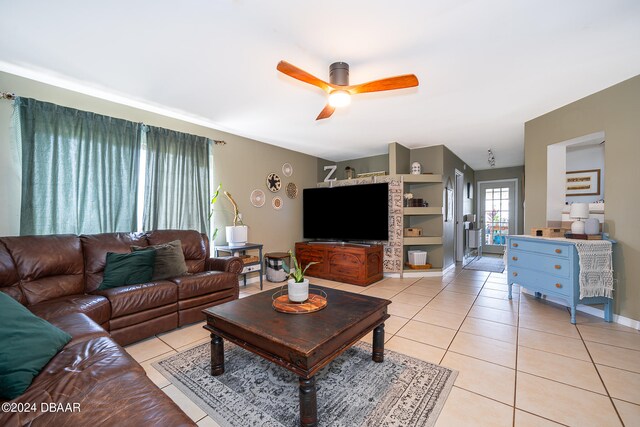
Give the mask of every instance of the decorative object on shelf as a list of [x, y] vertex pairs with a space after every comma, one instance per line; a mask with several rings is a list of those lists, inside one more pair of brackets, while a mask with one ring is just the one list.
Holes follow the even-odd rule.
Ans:
[[411, 174], [416, 175], [420, 175], [422, 172], [422, 168], [420, 163], [416, 161], [411, 164]]
[[428, 263], [427, 264], [419, 265], [415, 265], [408, 262], [406, 262], [405, 265], [409, 268], [415, 270], [426, 270], [431, 269], [432, 265]]
[[294, 303], [290, 302], [288, 293], [284, 286], [281, 289], [273, 294], [273, 301], [272, 305], [275, 310], [280, 312], [292, 314], [302, 314], [316, 312], [326, 307], [328, 302], [326, 292], [318, 288], [310, 287], [309, 290], [308, 299], [302, 303]]
[[564, 237], [568, 229], [564, 228], [539, 227], [541, 228], [531, 228], [530, 235], [538, 237]]
[[366, 178], [371, 177], [384, 176], [386, 175], [386, 171], [375, 171], [373, 172], [368, 172], [357, 174], [357, 178]]
[[571, 232], [574, 234], [584, 234], [585, 230], [585, 223], [581, 220], [589, 218], [589, 203], [573, 203], [570, 207], [570, 218], [575, 219], [571, 226]]
[[345, 167], [345, 179], [353, 179], [355, 175], [355, 169], [354, 169], [349, 166]]
[[281, 186], [281, 178], [275, 173], [271, 173], [267, 176], [266, 181], [266, 185], [269, 190], [274, 193], [280, 190]]
[[413, 265], [423, 265], [427, 264], [427, 255], [428, 255], [426, 251], [418, 250], [409, 250], [408, 253], [408, 262]]
[[488, 149], [488, 160], [487, 158], [488, 163], [492, 168], [495, 167], [495, 156], [491, 149]]
[[453, 189], [451, 188], [446, 188], [445, 191], [445, 222], [448, 222], [453, 220], [453, 202], [454, 204]]
[[585, 234], [589, 235], [593, 235], [600, 234], [600, 223], [598, 219], [596, 218], [589, 218], [585, 220]]
[[287, 196], [291, 199], [296, 199], [299, 193], [297, 185], [292, 182], [287, 184], [286, 188], [286, 192]]
[[234, 215], [233, 226], [226, 226], [226, 235], [227, 241], [230, 246], [241, 246], [245, 244], [248, 240], [248, 227], [242, 223], [242, 215], [239, 211], [238, 207], [236, 203], [229, 192], [224, 191], [224, 195], [226, 196], [233, 206], [234, 210]]
[[418, 237], [422, 236], [422, 228], [418, 227], [412, 227], [408, 228], [404, 228], [404, 236], [407, 237]]
[[258, 189], [254, 189], [251, 194], [250, 199], [251, 204], [255, 207], [261, 207], [265, 204], [266, 198], [265, 194], [262, 190]]
[[277, 197], [277, 196], [272, 199], [272, 206], [275, 210], [279, 210], [281, 209], [283, 205], [283, 201], [281, 197]]
[[413, 198], [413, 194], [411, 193], [404, 193], [403, 197], [404, 201], [404, 207], [408, 207], [410, 206], [410, 202]]
[[293, 168], [291, 164], [289, 163], [284, 163], [282, 167], [282, 172], [285, 177], [289, 177], [292, 176], [293, 172]]
[[601, 194], [600, 183], [600, 178], [601, 170], [599, 169], [590, 170], [568, 171], [566, 173], [566, 196], [596, 196]]
[[288, 281], [288, 289], [287, 291], [290, 302], [303, 302], [308, 299], [309, 291], [309, 280], [304, 278], [304, 275], [309, 267], [319, 262], [309, 262], [305, 268], [303, 269], [301, 264], [299, 264], [295, 255], [289, 249], [289, 253], [291, 261], [291, 267], [283, 265], [284, 268], [290, 278]]
[[324, 166], [323, 170], [328, 171], [328, 172], [325, 178], [324, 177], [324, 182], [328, 182], [335, 181], [338, 179], [336, 177], [332, 177], [337, 169], [337, 165], [327, 165], [329, 166]]

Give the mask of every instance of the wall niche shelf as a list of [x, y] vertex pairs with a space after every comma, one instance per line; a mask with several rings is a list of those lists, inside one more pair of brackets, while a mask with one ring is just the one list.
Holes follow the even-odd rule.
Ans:
[[421, 236], [419, 237], [404, 237], [403, 242], [404, 246], [415, 245], [442, 245], [442, 236]]
[[403, 215], [443, 215], [443, 207], [405, 207], [403, 210]]

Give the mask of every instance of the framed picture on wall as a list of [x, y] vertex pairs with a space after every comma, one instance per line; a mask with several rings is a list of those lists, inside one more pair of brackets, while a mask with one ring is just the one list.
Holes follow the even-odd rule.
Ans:
[[445, 191], [445, 222], [449, 222], [453, 220], [453, 205], [454, 201], [453, 194], [454, 193], [452, 188], [446, 188]]
[[567, 171], [566, 174], [566, 196], [597, 196], [601, 194], [600, 181], [601, 169], [593, 169], [591, 170]]

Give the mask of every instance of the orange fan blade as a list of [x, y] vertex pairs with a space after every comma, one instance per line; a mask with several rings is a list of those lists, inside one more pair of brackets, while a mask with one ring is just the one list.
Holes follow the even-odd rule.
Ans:
[[320, 79], [297, 67], [285, 61], [280, 61], [277, 66], [277, 70], [289, 76], [304, 82], [311, 84], [320, 88], [327, 92], [328, 92], [333, 88], [330, 84]]
[[335, 110], [335, 107], [330, 106], [332, 105], [327, 104], [317, 117], [316, 120], [319, 120], [327, 118], [331, 116]]
[[352, 94], [383, 91], [399, 89], [418, 86], [419, 82], [416, 76], [412, 74], [397, 76], [369, 82], [357, 85], [350, 86], [346, 89]]

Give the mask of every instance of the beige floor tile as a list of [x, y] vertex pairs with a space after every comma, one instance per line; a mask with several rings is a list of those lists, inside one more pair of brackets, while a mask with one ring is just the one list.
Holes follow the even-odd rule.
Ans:
[[[373, 345], [373, 331], [371, 331], [361, 338], [360, 341], [365, 342], [371, 345]], [[385, 330], [385, 338], [384, 341], [385, 343], [389, 341], [394, 335], [389, 333], [388, 332], [387, 334]]]
[[385, 322], [385, 334], [390, 336], [396, 333], [409, 321], [408, 319], [392, 315]]
[[517, 328], [514, 326], [472, 317], [467, 317], [460, 328], [460, 331], [476, 335], [478, 335], [514, 344], [517, 342]]
[[153, 358], [141, 363], [142, 367], [145, 371], [150, 380], [160, 388], [170, 385], [170, 381], [151, 365], [151, 364], [169, 357], [173, 354], [178, 353], [175, 351], [173, 351], [160, 356]]
[[204, 329], [205, 322], [199, 322], [195, 324], [189, 325], [157, 336], [168, 345], [175, 349], [210, 336], [210, 332]]
[[469, 316], [482, 319], [506, 324], [516, 326], [518, 318], [517, 313], [505, 311], [483, 306], [474, 305], [469, 312]]
[[534, 317], [536, 319], [544, 319], [560, 321], [570, 323], [570, 314], [566, 307], [555, 305], [528, 303], [521, 303], [519, 309], [522, 316]]
[[184, 346], [180, 347], [177, 348], [176, 351], [181, 352], [186, 350], [206, 343], [210, 343], [211, 342], [211, 338], [210, 337], [206, 337], [194, 342], [188, 344]]
[[473, 357], [504, 366], [508, 368], [515, 369], [516, 353], [515, 345], [485, 337], [470, 334], [463, 332], [459, 332], [454, 339], [448, 350], [458, 353]]
[[474, 287], [458, 284], [452, 283], [454, 284], [449, 284], [445, 289], [450, 292], [453, 292], [461, 294], [466, 294], [475, 296], [478, 295], [482, 288], [480, 287]]
[[446, 353], [441, 365], [445, 366], [458, 371], [458, 375], [456, 379], [455, 385], [459, 387], [499, 401], [508, 405], [512, 406], [514, 402], [515, 376], [515, 371], [505, 367], [449, 351]]
[[389, 299], [396, 295], [401, 291], [384, 288], [368, 288], [363, 291], [359, 294], [372, 296], [380, 298]]
[[436, 300], [435, 298], [428, 303], [426, 307], [441, 311], [466, 315], [471, 307], [471, 303], [466, 303], [451, 301]]
[[[508, 293], [505, 289], [505, 291], [483, 288], [479, 295], [482, 296], [499, 299], [506, 300], [508, 300]], [[515, 293], [512, 293], [512, 299], [517, 301], [519, 298], [519, 294]]]
[[604, 388], [593, 363], [542, 351], [526, 347], [520, 346], [518, 350], [517, 360], [518, 362], [517, 367], [518, 371], [524, 372], [545, 378], [605, 395], [606, 391]]
[[125, 350], [139, 363], [173, 351], [171, 347], [156, 337], [153, 337], [130, 345], [125, 347]]
[[591, 342], [585, 342], [586, 345], [595, 363], [625, 370], [632, 371], [636, 373], [640, 373], [640, 352], [619, 347], [614, 348], [609, 345]]
[[605, 396], [521, 372], [518, 372], [516, 384], [516, 407], [552, 420], [568, 425], [586, 427], [619, 426], [618, 418], [609, 398]]
[[220, 427], [220, 425], [210, 417], [206, 415], [206, 417], [197, 422], [198, 427]]
[[544, 332], [550, 333], [576, 339], [581, 339], [577, 329], [569, 320], [569, 315], [565, 319], [559, 320], [551, 319], [546, 317], [527, 314], [521, 312], [519, 318], [519, 327]]
[[478, 296], [474, 304], [474, 305], [492, 308], [511, 312], [518, 313], [518, 300], [499, 299], [481, 296]]
[[422, 360], [435, 364], [439, 364], [446, 351], [440, 348], [421, 343], [395, 335], [385, 344], [385, 348], [394, 351]]
[[640, 351], [640, 333], [636, 332], [622, 332], [614, 330], [583, 325], [579, 325], [578, 328], [582, 336], [585, 341], [591, 341], [634, 350]]
[[441, 292], [436, 296], [434, 298], [435, 301], [439, 301], [452, 302], [457, 304], [464, 303], [470, 306], [476, 299], [476, 295], [465, 294], [448, 291], [448, 287]]
[[582, 341], [580, 340], [557, 335], [539, 331], [532, 330], [524, 328], [519, 328], [519, 345], [569, 357], [590, 362], [591, 360]]
[[421, 310], [421, 307], [404, 303], [392, 302], [388, 307], [388, 313], [392, 315], [401, 317], [409, 319], [411, 318]]
[[425, 306], [433, 298], [430, 296], [420, 295], [408, 293], [405, 291], [398, 294], [390, 299], [394, 302], [404, 303], [421, 307]]
[[356, 293], [360, 293], [364, 291], [368, 287], [356, 286], [358, 285], [345, 284], [341, 284], [336, 286], [336, 289]]
[[523, 411], [519, 409], [515, 409], [515, 414], [514, 427], [554, 427], [561, 426], [563, 425], [552, 421]]
[[190, 418], [195, 422], [199, 421], [201, 419], [207, 415], [207, 414], [194, 403], [185, 395], [173, 385], [170, 385], [162, 389], [186, 414]]
[[597, 365], [597, 369], [600, 374], [609, 394], [614, 398], [640, 405], [640, 374], [628, 371], [626, 371], [602, 365]]
[[620, 332], [624, 332], [640, 334], [640, 330], [636, 329], [613, 322], [607, 322], [601, 317], [592, 316], [581, 312], [577, 312], [576, 316], [577, 324], [582, 325], [620, 331]]
[[409, 320], [395, 335], [444, 349], [447, 349], [457, 331], [450, 329], [413, 320]]
[[[508, 292], [508, 284], [505, 282], [498, 282], [498, 283], [491, 281], [486, 281], [483, 287], [485, 289], [489, 289], [498, 290], [504, 292]], [[519, 289], [518, 285], [513, 285], [513, 290], [514, 292]]]
[[454, 386], [434, 427], [460, 427], [464, 426], [485, 427], [508, 427], [512, 426], [513, 414], [513, 407], [498, 402]]
[[465, 319], [465, 314], [453, 313], [432, 309], [428, 305], [415, 315], [413, 319], [419, 321], [457, 330]]
[[626, 402], [614, 399], [614, 403], [622, 420], [627, 427], [637, 426], [640, 425], [640, 406]]
[[420, 295], [432, 297], [437, 295], [443, 289], [441, 288], [418, 285], [414, 285], [405, 289], [402, 293], [409, 293], [415, 295]]

